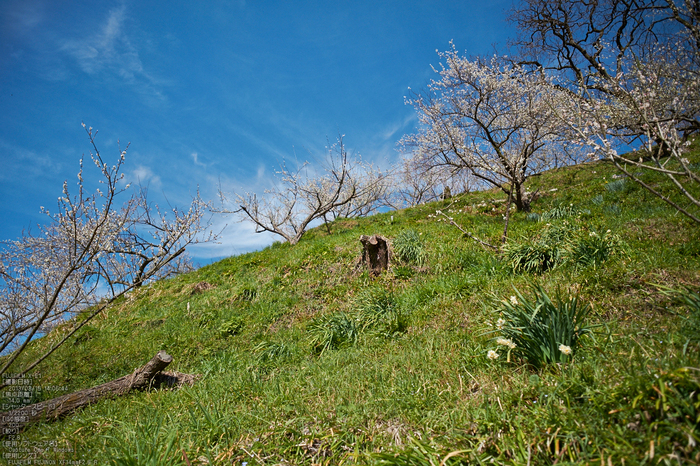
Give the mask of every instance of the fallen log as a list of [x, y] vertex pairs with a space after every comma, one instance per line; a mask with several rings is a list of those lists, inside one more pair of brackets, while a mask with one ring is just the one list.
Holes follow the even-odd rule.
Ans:
[[172, 362], [173, 358], [161, 349], [144, 367], [136, 369], [133, 373], [100, 385], [61, 396], [53, 399], [30, 405], [0, 414], [0, 437], [17, 434], [27, 425], [34, 422], [58, 419], [80, 408], [96, 402], [104, 398], [120, 396], [132, 391], [146, 388], [154, 382], [172, 386], [184, 383], [192, 384], [195, 377], [187, 374], [174, 373], [158, 374]]

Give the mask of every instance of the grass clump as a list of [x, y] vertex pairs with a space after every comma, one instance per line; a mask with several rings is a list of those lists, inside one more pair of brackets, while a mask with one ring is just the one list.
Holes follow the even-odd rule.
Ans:
[[619, 193], [624, 192], [627, 187], [627, 181], [625, 178], [621, 178], [606, 184], [605, 187], [606, 191], [613, 193]]
[[504, 256], [512, 269], [517, 272], [541, 273], [566, 264], [585, 267], [591, 266], [595, 267], [613, 256], [622, 254], [626, 248], [625, 244], [617, 234], [612, 233], [610, 229], [601, 234], [593, 230], [589, 230], [576, 226], [565, 221], [559, 224], [547, 225], [540, 235], [531, 240], [526, 238], [506, 244], [503, 251]]
[[393, 242], [393, 248], [395, 256], [399, 261], [404, 263], [418, 266], [422, 266], [425, 264], [427, 255], [426, 254], [424, 243], [419, 233], [412, 229], [408, 229], [399, 233]]
[[[499, 334], [495, 343], [507, 347], [508, 353], [525, 360], [536, 369], [546, 364], [567, 362], [572, 358], [579, 345], [582, 336], [591, 334], [591, 327], [584, 322], [591, 310], [590, 304], [582, 305], [577, 297], [562, 298], [559, 291], [553, 302], [541, 286], [534, 286], [532, 299], [525, 298], [516, 288], [515, 295], [502, 302], [499, 311], [500, 316], [496, 323], [496, 330]], [[499, 353], [493, 350], [489, 352], [489, 358], [496, 359]]]
[[243, 329], [244, 325], [243, 319], [239, 317], [235, 317], [225, 321], [219, 326], [219, 331], [220, 335], [225, 336], [232, 336], [238, 334]]
[[570, 260], [577, 264], [585, 267], [590, 266], [596, 266], [603, 262], [612, 256], [623, 252], [625, 247], [619, 235], [614, 234], [608, 229], [605, 233], [601, 234], [591, 230], [587, 235], [579, 235], [571, 242], [569, 254]]
[[245, 302], [251, 302], [257, 297], [258, 293], [257, 289], [254, 286], [248, 285], [242, 287], [236, 294], [234, 299]]
[[533, 240], [524, 238], [520, 241], [513, 241], [506, 244], [503, 251], [506, 260], [514, 271], [518, 272], [541, 273], [554, 268], [564, 263], [567, 257], [566, 243], [574, 233], [574, 229], [569, 223], [565, 222], [559, 225], [547, 225], [541, 234]]
[[690, 314], [687, 319], [691, 333], [696, 341], [700, 339], [700, 292], [694, 291], [687, 287], [684, 291], [680, 292], [680, 298], [688, 308], [690, 312]]
[[695, 290], [689, 287], [684, 287], [681, 291], [661, 285], [657, 285], [662, 294], [672, 297], [678, 303], [684, 306], [688, 310], [688, 314], [685, 318], [685, 324], [682, 328], [682, 332], [689, 337], [689, 340], [693, 342], [700, 342], [700, 290]]
[[289, 344], [282, 342], [278, 342], [262, 341], [253, 348], [254, 358], [257, 365], [263, 367], [271, 365], [278, 361], [284, 361], [293, 355], [293, 349]]
[[541, 215], [540, 221], [549, 221], [562, 219], [575, 216], [579, 214], [580, 210], [573, 206], [573, 204], [566, 205], [564, 204], [559, 204]]
[[541, 241], [530, 243], [520, 243], [516, 242], [508, 243], [504, 251], [506, 259], [514, 271], [518, 271], [533, 273], [541, 273], [553, 268], [562, 263], [564, 258], [564, 251], [557, 244]]
[[394, 335], [392, 334], [404, 331], [408, 326], [406, 317], [392, 292], [381, 288], [367, 290], [361, 294], [357, 300], [358, 319], [360, 327], [364, 330], [367, 329], [375, 331], [386, 336]]
[[329, 315], [325, 315], [315, 320], [310, 326], [308, 330], [310, 337], [309, 341], [313, 351], [319, 355], [330, 349], [335, 349], [356, 344], [359, 337], [359, 329], [357, 324], [353, 318], [344, 312], [340, 312]]
[[539, 222], [541, 219], [541, 215], [535, 212], [531, 212], [526, 215], [526, 220], [532, 222]]

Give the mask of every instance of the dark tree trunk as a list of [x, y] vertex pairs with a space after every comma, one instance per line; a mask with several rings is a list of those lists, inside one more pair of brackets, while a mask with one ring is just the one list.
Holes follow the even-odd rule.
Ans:
[[[148, 387], [165, 367], [172, 361], [172, 357], [164, 351], [160, 351], [154, 358], [141, 368], [136, 369], [133, 373], [92, 388], [86, 389], [0, 414], [0, 437], [18, 433], [28, 424], [40, 421], [57, 419], [70, 413], [80, 408], [96, 402], [103, 398], [123, 395], [134, 389], [143, 389]], [[172, 373], [163, 378], [164, 384], [175, 385], [183, 382], [191, 384], [195, 378], [186, 374]]]
[[389, 249], [387, 240], [381, 236], [377, 235], [370, 236], [362, 235], [359, 239], [363, 246], [363, 251], [362, 262], [368, 269], [371, 275], [378, 275], [383, 271], [388, 269], [389, 261]]

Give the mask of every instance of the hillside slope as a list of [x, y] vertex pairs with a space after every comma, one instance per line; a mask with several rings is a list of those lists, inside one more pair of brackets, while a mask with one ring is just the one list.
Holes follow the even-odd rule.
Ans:
[[[359, 219], [341, 219], [310, 231], [296, 247], [277, 243], [260, 252], [231, 257], [193, 272], [147, 286], [108, 309], [41, 367], [34, 386], [59, 387], [34, 393], [35, 402], [128, 374], [163, 348], [175, 358], [169, 369], [202, 375], [194, 387], [142, 392], [96, 404], [57, 422], [34, 425], [18, 438], [40, 459], [98, 464], [439, 464], [449, 452], [457, 452], [446, 463], [530, 464], [577, 463], [635, 464], [673, 458], [698, 465], [700, 368], [699, 353], [700, 303], [685, 295], [659, 292], [658, 284], [678, 290], [700, 283], [700, 234], [697, 227], [639, 187], [620, 178], [609, 163], [599, 162], [559, 169], [532, 178], [528, 186], [542, 195], [533, 205], [533, 214], [514, 213], [510, 221], [508, 254], [501, 256], [485, 249], [435, 214], [439, 209], [478, 237], [498, 245], [503, 229], [504, 195], [494, 191], [464, 194], [447, 201]], [[522, 304], [538, 287], [568, 303], [571, 296], [592, 307], [583, 325], [593, 326], [570, 357], [540, 366], [495, 341], [508, 302]], [[374, 279], [358, 267], [361, 234], [380, 234], [394, 241], [396, 259], [389, 271]], [[32, 344], [32, 353], [66, 333], [74, 323], [69, 322]], [[397, 243], [403, 242], [406, 260], [398, 261]]]

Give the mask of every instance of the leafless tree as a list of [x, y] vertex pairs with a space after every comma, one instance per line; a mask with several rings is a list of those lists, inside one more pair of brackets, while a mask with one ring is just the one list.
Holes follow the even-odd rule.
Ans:
[[[597, 154], [614, 162], [626, 175], [694, 221], [700, 223], [700, 201], [696, 193], [700, 184], [698, 171], [685, 157], [689, 137], [700, 130], [700, 3], [694, 0], [603, 0], [592, 2], [584, 0], [526, 0], [514, 8], [511, 18], [521, 31], [518, 44], [530, 63], [556, 71], [559, 85], [570, 90], [568, 101], [556, 109], [563, 122], [575, 133], [578, 141], [593, 148]], [[678, 199], [672, 191], [658, 189], [637, 174], [650, 171], [665, 175], [682, 197]], [[634, 155], [622, 155], [631, 149], [639, 149]]]
[[[323, 216], [324, 220], [342, 218], [351, 218], [368, 216], [384, 205], [392, 187], [392, 172], [384, 171], [371, 164], [362, 161], [359, 156], [348, 161], [348, 167], [352, 181], [346, 184], [340, 197], [351, 197], [350, 201], [331, 210], [327, 215]], [[338, 145], [342, 146], [342, 139], [339, 139]], [[349, 195], [354, 191], [354, 196]], [[339, 150], [345, 150], [341, 147]]]
[[542, 74], [530, 73], [526, 69], [512, 65], [497, 56], [490, 60], [471, 59], [460, 56], [453, 47], [451, 51], [439, 54], [447, 63], [438, 71], [442, 79], [431, 81], [427, 91], [408, 100], [417, 110], [422, 127], [419, 133], [403, 138], [402, 145], [413, 151], [414, 162], [426, 168], [442, 166], [468, 171], [477, 179], [499, 188], [511, 198], [519, 211], [529, 211], [529, 200], [525, 192], [524, 185], [529, 176], [563, 163], [566, 152], [566, 141], [562, 134], [563, 127], [551, 108], [559, 93]]
[[[313, 221], [322, 220], [327, 223], [329, 219], [367, 215], [378, 208], [388, 189], [386, 174], [371, 165], [363, 163], [361, 159], [349, 156], [343, 142], [343, 136], [340, 136], [336, 144], [328, 147], [324, 166], [317, 171], [306, 161], [297, 171], [292, 171], [283, 164], [278, 174], [278, 184], [273, 188], [266, 191], [264, 196], [260, 197], [253, 192], [235, 196], [237, 207], [233, 209], [222, 207], [215, 211], [221, 213], [238, 214], [242, 219], [253, 222], [258, 233], [267, 231], [283, 237], [288, 242], [293, 245], [301, 239]], [[220, 188], [219, 192], [223, 207], [227, 201], [227, 195]]]
[[469, 172], [452, 166], [425, 164], [426, 160], [420, 157], [415, 157], [409, 153], [400, 163], [396, 173], [394, 188], [386, 202], [390, 206], [395, 209], [409, 207], [446, 198], [446, 193], [453, 195], [471, 191], [479, 187], [477, 182]]
[[204, 234], [209, 225], [204, 219], [209, 207], [197, 194], [187, 211], [171, 207], [167, 213], [148, 203], [145, 189], [133, 190], [123, 182], [122, 168], [127, 150], [122, 150], [116, 164], [111, 166], [104, 161], [95, 143], [96, 130], [85, 127], [94, 152], [89, 156], [101, 175], [100, 186], [92, 195], [85, 192], [82, 159], [78, 176], [77, 193], [72, 194], [66, 181], [55, 214], [41, 208], [50, 221], [39, 229], [39, 235], [26, 234], [18, 240], [3, 242], [0, 252], [0, 352], [13, 352], [1, 362], [0, 376], [9, 370], [35, 336], [47, 333], [55, 326], [79, 314], [83, 315], [68, 333], [25, 367], [12, 369], [18, 373], [26, 373], [43, 361], [81, 328], [119, 297], [151, 280], [167, 276], [187, 265], [185, 249], [188, 245], [214, 239], [216, 235]]
[[[680, 50], [700, 49], [700, 4], [694, 0], [525, 0], [515, 4], [511, 12], [510, 19], [518, 27], [519, 35], [515, 43], [529, 62], [539, 68], [552, 69], [565, 72], [577, 87], [598, 88], [600, 83], [626, 71], [632, 56], [648, 61], [657, 45], [667, 46], [672, 44]], [[607, 88], [599, 88], [604, 92], [609, 92]]]

